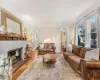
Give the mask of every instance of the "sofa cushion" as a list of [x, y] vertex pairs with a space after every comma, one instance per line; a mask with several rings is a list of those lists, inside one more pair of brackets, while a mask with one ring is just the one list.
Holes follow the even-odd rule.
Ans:
[[47, 47], [48, 49], [52, 49], [53, 46], [50, 44], [48, 44]]
[[72, 53], [73, 53], [79, 56], [79, 54], [82, 48], [81, 46], [73, 45], [72, 48]]
[[77, 56], [68, 56], [68, 61], [70, 61], [70, 63], [74, 65], [74, 68], [75, 66], [78, 70], [80, 67], [80, 61], [83, 59]]
[[85, 57], [85, 54], [87, 49], [86, 48], [82, 48], [79, 54], [80, 57], [83, 58]]
[[74, 56], [76, 55], [70, 52], [64, 52], [64, 55], [69, 56]]
[[68, 57], [77, 63], [80, 63], [80, 60], [83, 59], [77, 56], [70, 56]]
[[66, 61], [68, 61], [68, 56], [74, 56], [76, 55], [70, 52], [64, 52], [63, 54]]
[[53, 52], [53, 49], [46, 49], [47, 52]]
[[41, 50], [40, 48], [40, 52], [46, 52], [46, 49], [42, 48]]
[[48, 45], [48, 43], [44, 43], [44, 48], [47, 49]]

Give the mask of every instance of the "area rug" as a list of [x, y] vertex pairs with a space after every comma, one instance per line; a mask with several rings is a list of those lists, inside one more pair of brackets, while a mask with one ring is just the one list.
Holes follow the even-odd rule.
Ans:
[[23, 72], [25, 73], [21, 73], [23, 74], [16, 80], [82, 80], [82, 79], [78, 74], [73, 71], [68, 63], [64, 60], [63, 55], [59, 54], [57, 54], [57, 62], [55, 64], [55, 68], [53, 68], [53, 67], [49, 65], [44, 65], [43, 67], [42, 56], [40, 55], [31, 63], [33, 64], [29, 64], [31, 65]]

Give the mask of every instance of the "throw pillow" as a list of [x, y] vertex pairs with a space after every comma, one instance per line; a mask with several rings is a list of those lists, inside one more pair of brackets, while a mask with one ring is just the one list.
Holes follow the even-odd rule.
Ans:
[[67, 45], [66, 50], [66, 51], [71, 52], [72, 52], [72, 45], [71, 44]]
[[85, 55], [86, 51], [93, 50], [90, 48], [82, 48], [79, 55], [81, 58], [85, 58]]
[[42, 42], [40, 45], [40, 49], [44, 48], [44, 44]]
[[48, 49], [52, 49], [52, 44], [48, 44]]
[[96, 60], [98, 61], [99, 59], [99, 49], [93, 49], [95, 50], [86, 51], [85, 58], [85, 59]]
[[82, 48], [79, 55], [82, 59], [83, 58], [85, 57], [86, 49], [87, 48]]

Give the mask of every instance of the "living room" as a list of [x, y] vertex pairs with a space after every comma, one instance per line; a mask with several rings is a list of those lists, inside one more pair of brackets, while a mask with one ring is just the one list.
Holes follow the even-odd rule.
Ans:
[[5, 0], [1, 0], [0, 3], [0, 80], [100, 80], [100, 56], [99, 52], [100, 44], [100, 35], [99, 37], [100, 31], [100, 1], [98, 0], [86, 0], [82, 1], [78, 0], [74, 1], [74, 0], [61, 0], [56, 1], [48, 0], [29, 0], [8, 0], [10, 1]]

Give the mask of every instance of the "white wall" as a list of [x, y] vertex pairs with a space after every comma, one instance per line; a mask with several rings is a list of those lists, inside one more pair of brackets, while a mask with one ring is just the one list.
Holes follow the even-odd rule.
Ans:
[[1, 7], [0, 9], [0, 27], [1, 25]]
[[75, 26], [74, 25], [70, 25], [69, 30], [69, 43], [70, 41], [73, 45], [74, 44], [75, 32]]
[[38, 31], [39, 42], [43, 42], [44, 40], [45, 39], [50, 38], [52, 40], [50, 40], [52, 43], [53, 38], [57, 36], [59, 32], [57, 32], [57, 28], [55, 27], [35, 27], [37, 28], [33, 28]]
[[56, 27], [34, 27], [34, 30], [38, 31], [38, 35], [37, 33], [38, 37], [38, 41], [39, 43], [43, 43], [44, 41], [45, 40], [49, 38], [50, 38], [50, 41], [47, 42], [51, 42], [55, 43], [56, 47], [56, 52], [60, 52], [60, 29]]
[[84, 17], [90, 13], [94, 10], [96, 10], [99, 6], [100, 8], [100, 2], [96, 3], [91, 6], [87, 9], [81, 14], [76, 18], [76, 22]]

